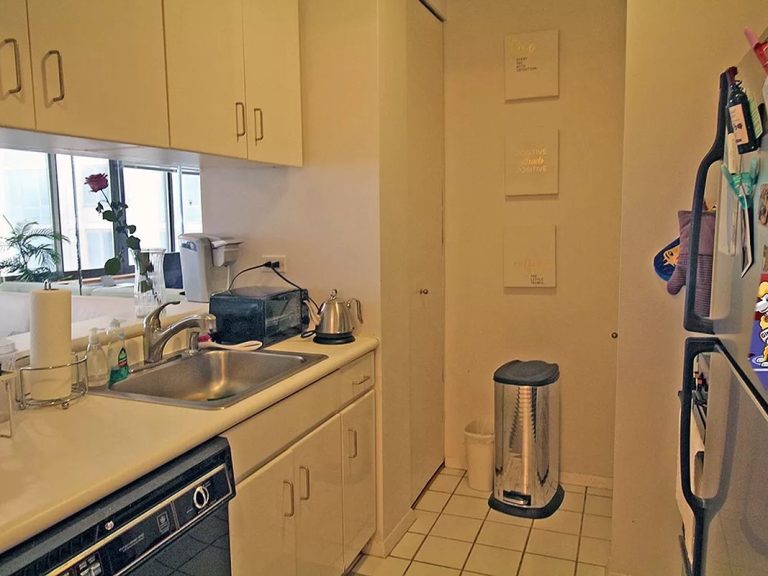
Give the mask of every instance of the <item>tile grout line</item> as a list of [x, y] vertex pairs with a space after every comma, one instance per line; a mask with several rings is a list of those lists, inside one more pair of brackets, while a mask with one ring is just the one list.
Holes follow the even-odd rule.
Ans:
[[585, 491], [584, 500], [584, 505], [582, 509], [580, 521], [579, 531], [577, 539], [577, 551], [576, 558], [574, 564], [574, 576], [577, 576], [578, 572], [579, 559], [580, 553], [581, 540], [583, 529], [584, 517], [586, 513], [586, 495], [588, 491], [588, 487]]

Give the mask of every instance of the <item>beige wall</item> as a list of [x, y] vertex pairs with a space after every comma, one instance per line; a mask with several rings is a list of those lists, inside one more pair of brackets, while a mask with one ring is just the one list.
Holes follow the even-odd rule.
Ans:
[[748, 49], [741, 30], [747, 23], [759, 32], [768, 24], [764, 0], [745, 0], [730, 2], [670, 2], [663, 0], [629, 0], [627, 10], [627, 52], [622, 214], [618, 368], [617, 388], [612, 563], [613, 572], [635, 576], [654, 576], [680, 573], [677, 538], [680, 522], [674, 498], [677, 452], [678, 405], [676, 393], [680, 386], [684, 332], [681, 325], [684, 291], [674, 298], [667, 295], [664, 284], [652, 273], [651, 262], [655, 253], [677, 235], [677, 210], [689, 208], [696, 167], [710, 146], [714, 133], [719, 72], [738, 62]]
[[[511, 359], [543, 359], [560, 363], [562, 375], [562, 468], [565, 472], [612, 477], [616, 341], [611, 338], [617, 316], [619, 213], [624, 70], [624, 3], [613, 0], [592, 0], [585, 2], [479, 0], [452, 0], [445, 27], [446, 79], [446, 454], [448, 463], [464, 462], [463, 428], [471, 418], [492, 412], [492, 374], [499, 365]], [[543, 126], [550, 120], [560, 128], [560, 195], [538, 199], [504, 199], [504, 137], [519, 127]], [[513, 33], [555, 28], [560, 30], [560, 98], [504, 103], [504, 36]], [[557, 289], [503, 289], [502, 236], [504, 223], [555, 223], [557, 227]]]

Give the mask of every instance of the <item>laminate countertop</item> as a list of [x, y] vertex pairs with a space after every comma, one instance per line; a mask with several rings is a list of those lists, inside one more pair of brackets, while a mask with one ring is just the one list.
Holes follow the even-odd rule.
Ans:
[[0, 554], [18, 544], [207, 440], [262, 411], [376, 348], [379, 340], [358, 335], [356, 342], [336, 346], [321, 345], [297, 337], [272, 346], [270, 350], [325, 354], [328, 358], [228, 408], [217, 410], [193, 409], [89, 394], [66, 410], [50, 408], [14, 412], [15, 425], [13, 439], [0, 438]]

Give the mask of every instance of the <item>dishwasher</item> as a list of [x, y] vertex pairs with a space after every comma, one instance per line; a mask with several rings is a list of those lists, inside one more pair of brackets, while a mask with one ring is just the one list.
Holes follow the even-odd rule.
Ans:
[[234, 497], [235, 485], [229, 446], [225, 438], [215, 438], [181, 456], [25, 542], [0, 555], [0, 576], [230, 576], [228, 501]]

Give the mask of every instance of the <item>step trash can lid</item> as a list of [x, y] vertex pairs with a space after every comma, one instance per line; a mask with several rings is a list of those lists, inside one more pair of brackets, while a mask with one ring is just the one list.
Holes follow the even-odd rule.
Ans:
[[554, 383], [559, 379], [559, 366], [554, 363], [549, 363], [538, 360], [527, 361], [513, 360], [499, 367], [494, 374], [494, 380], [496, 383], [522, 386], [542, 386]]

